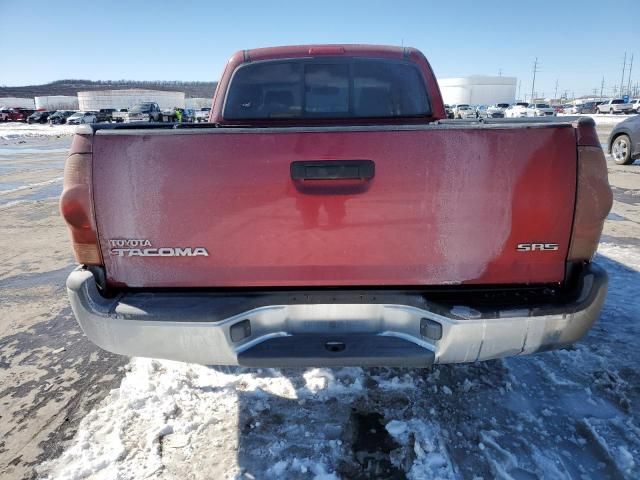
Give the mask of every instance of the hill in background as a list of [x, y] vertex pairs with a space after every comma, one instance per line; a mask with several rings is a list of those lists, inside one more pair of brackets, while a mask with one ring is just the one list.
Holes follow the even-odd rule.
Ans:
[[0, 87], [0, 97], [8, 97], [31, 98], [37, 96], [44, 96], [63, 95], [74, 96], [79, 91], [131, 89], [145, 89], [167, 91], [177, 91], [184, 92], [187, 97], [212, 98], [218, 82], [205, 82], [195, 81], [191, 82], [177, 81], [134, 81], [128, 80], [106, 81], [94, 81], [78, 79], [65, 79], [42, 85], [36, 85], [13, 87]]

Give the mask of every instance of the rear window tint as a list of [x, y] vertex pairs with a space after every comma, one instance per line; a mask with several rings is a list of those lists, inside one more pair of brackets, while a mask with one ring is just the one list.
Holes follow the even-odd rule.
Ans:
[[428, 99], [422, 76], [415, 65], [400, 61], [373, 59], [341, 59], [333, 60], [324, 58], [258, 62], [240, 67], [235, 73], [231, 81], [224, 108], [224, 118], [230, 120], [294, 119], [299, 118], [393, 118], [427, 116], [431, 113]]

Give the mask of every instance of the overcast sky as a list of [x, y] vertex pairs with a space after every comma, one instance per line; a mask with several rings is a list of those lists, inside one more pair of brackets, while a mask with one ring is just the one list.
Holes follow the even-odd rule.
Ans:
[[316, 43], [370, 43], [415, 46], [425, 53], [438, 77], [462, 76], [477, 74], [515, 76], [520, 80], [523, 94], [531, 90], [533, 61], [537, 55], [540, 64], [535, 89], [541, 97], [553, 95], [557, 79], [559, 92], [580, 95], [599, 89], [604, 75], [606, 94], [612, 94], [614, 85], [620, 86], [624, 53], [635, 55], [631, 83], [640, 82], [640, 0], [508, 1], [347, 1], [209, 1], [137, 1], [107, 2], [54, 0], [0, 0], [0, 16], [3, 31], [0, 41], [0, 85], [18, 85], [39, 84], [65, 78], [100, 80], [128, 79], [141, 80], [217, 80], [228, 57], [238, 49], [278, 45]]

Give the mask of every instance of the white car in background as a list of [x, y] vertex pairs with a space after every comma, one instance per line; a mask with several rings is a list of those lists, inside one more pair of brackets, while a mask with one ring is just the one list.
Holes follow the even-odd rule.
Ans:
[[476, 111], [469, 105], [463, 104], [459, 104], [461, 105], [457, 105], [454, 112], [455, 118], [461, 119], [476, 118]]
[[89, 123], [97, 123], [97, 116], [95, 112], [89, 112], [81, 111], [75, 113], [67, 118], [66, 123], [69, 125], [75, 125]]
[[633, 99], [630, 104], [633, 106], [632, 111], [636, 113], [640, 113], [640, 99]]
[[195, 121], [198, 122], [208, 122], [209, 117], [211, 109], [210, 107], [204, 107], [202, 108], [201, 108], [195, 112]]
[[502, 118], [505, 116], [505, 112], [509, 105], [508, 103], [499, 103], [488, 106], [486, 111], [488, 118]]
[[522, 118], [527, 117], [527, 112], [526, 110], [529, 104], [525, 103], [517, 103], [509, 106], [505, 111], [505, 118]]
[[570, 114], [574, 115], [579, 113], [580, 109], [580, 106], [576, 105], [571, 105], [569, 106], [565, 106], [564, 109], [564, 113], [566, 114]]
[[536, 117], [555, 116], [556, 114], [555, 110], [548, 104], [544, 103], [533, 103], [528, 105], [526, 109], [526, 117]]
[[631, 103], [627, 103], [622, 99], [611, 99], [597, 106], [597, 113], [605, 114], [609, 114], [624, 113], [629, 114], [633, 112], [633, 107]]

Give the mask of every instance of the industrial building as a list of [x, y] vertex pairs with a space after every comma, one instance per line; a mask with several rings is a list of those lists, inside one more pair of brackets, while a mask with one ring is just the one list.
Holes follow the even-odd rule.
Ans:
[[99, 110], [103, 108], [128, 109], [142, 102], [157, 102], [161, 109], [168, 109], [176, 107], [185, 108], [185, 92], [136, 89], [124, 89], [121, 90], [82, 91], [78, 93], [78, 106], [80, 110]]
[[468, 77], [446, 78], [438, 79], [439, 86], [445, 103], [450, 105], [457, 104], [482, 105], [488, 105], [498, 103], [515, 103], [516, 94], [517, 78], [515, 77], [473, 75]]
[[77, 110], [79, 107], [77, 96], [55, 95], [57, 96], [39, 96], [35, 97], [35, 108], [38, 110], [45, 110], [49, 111], [58, 110]]
[[33, 98], [28, 98], [6, 97], [0, 97], [0, 109], [19, 108], [34, 109], [35, 104]]

